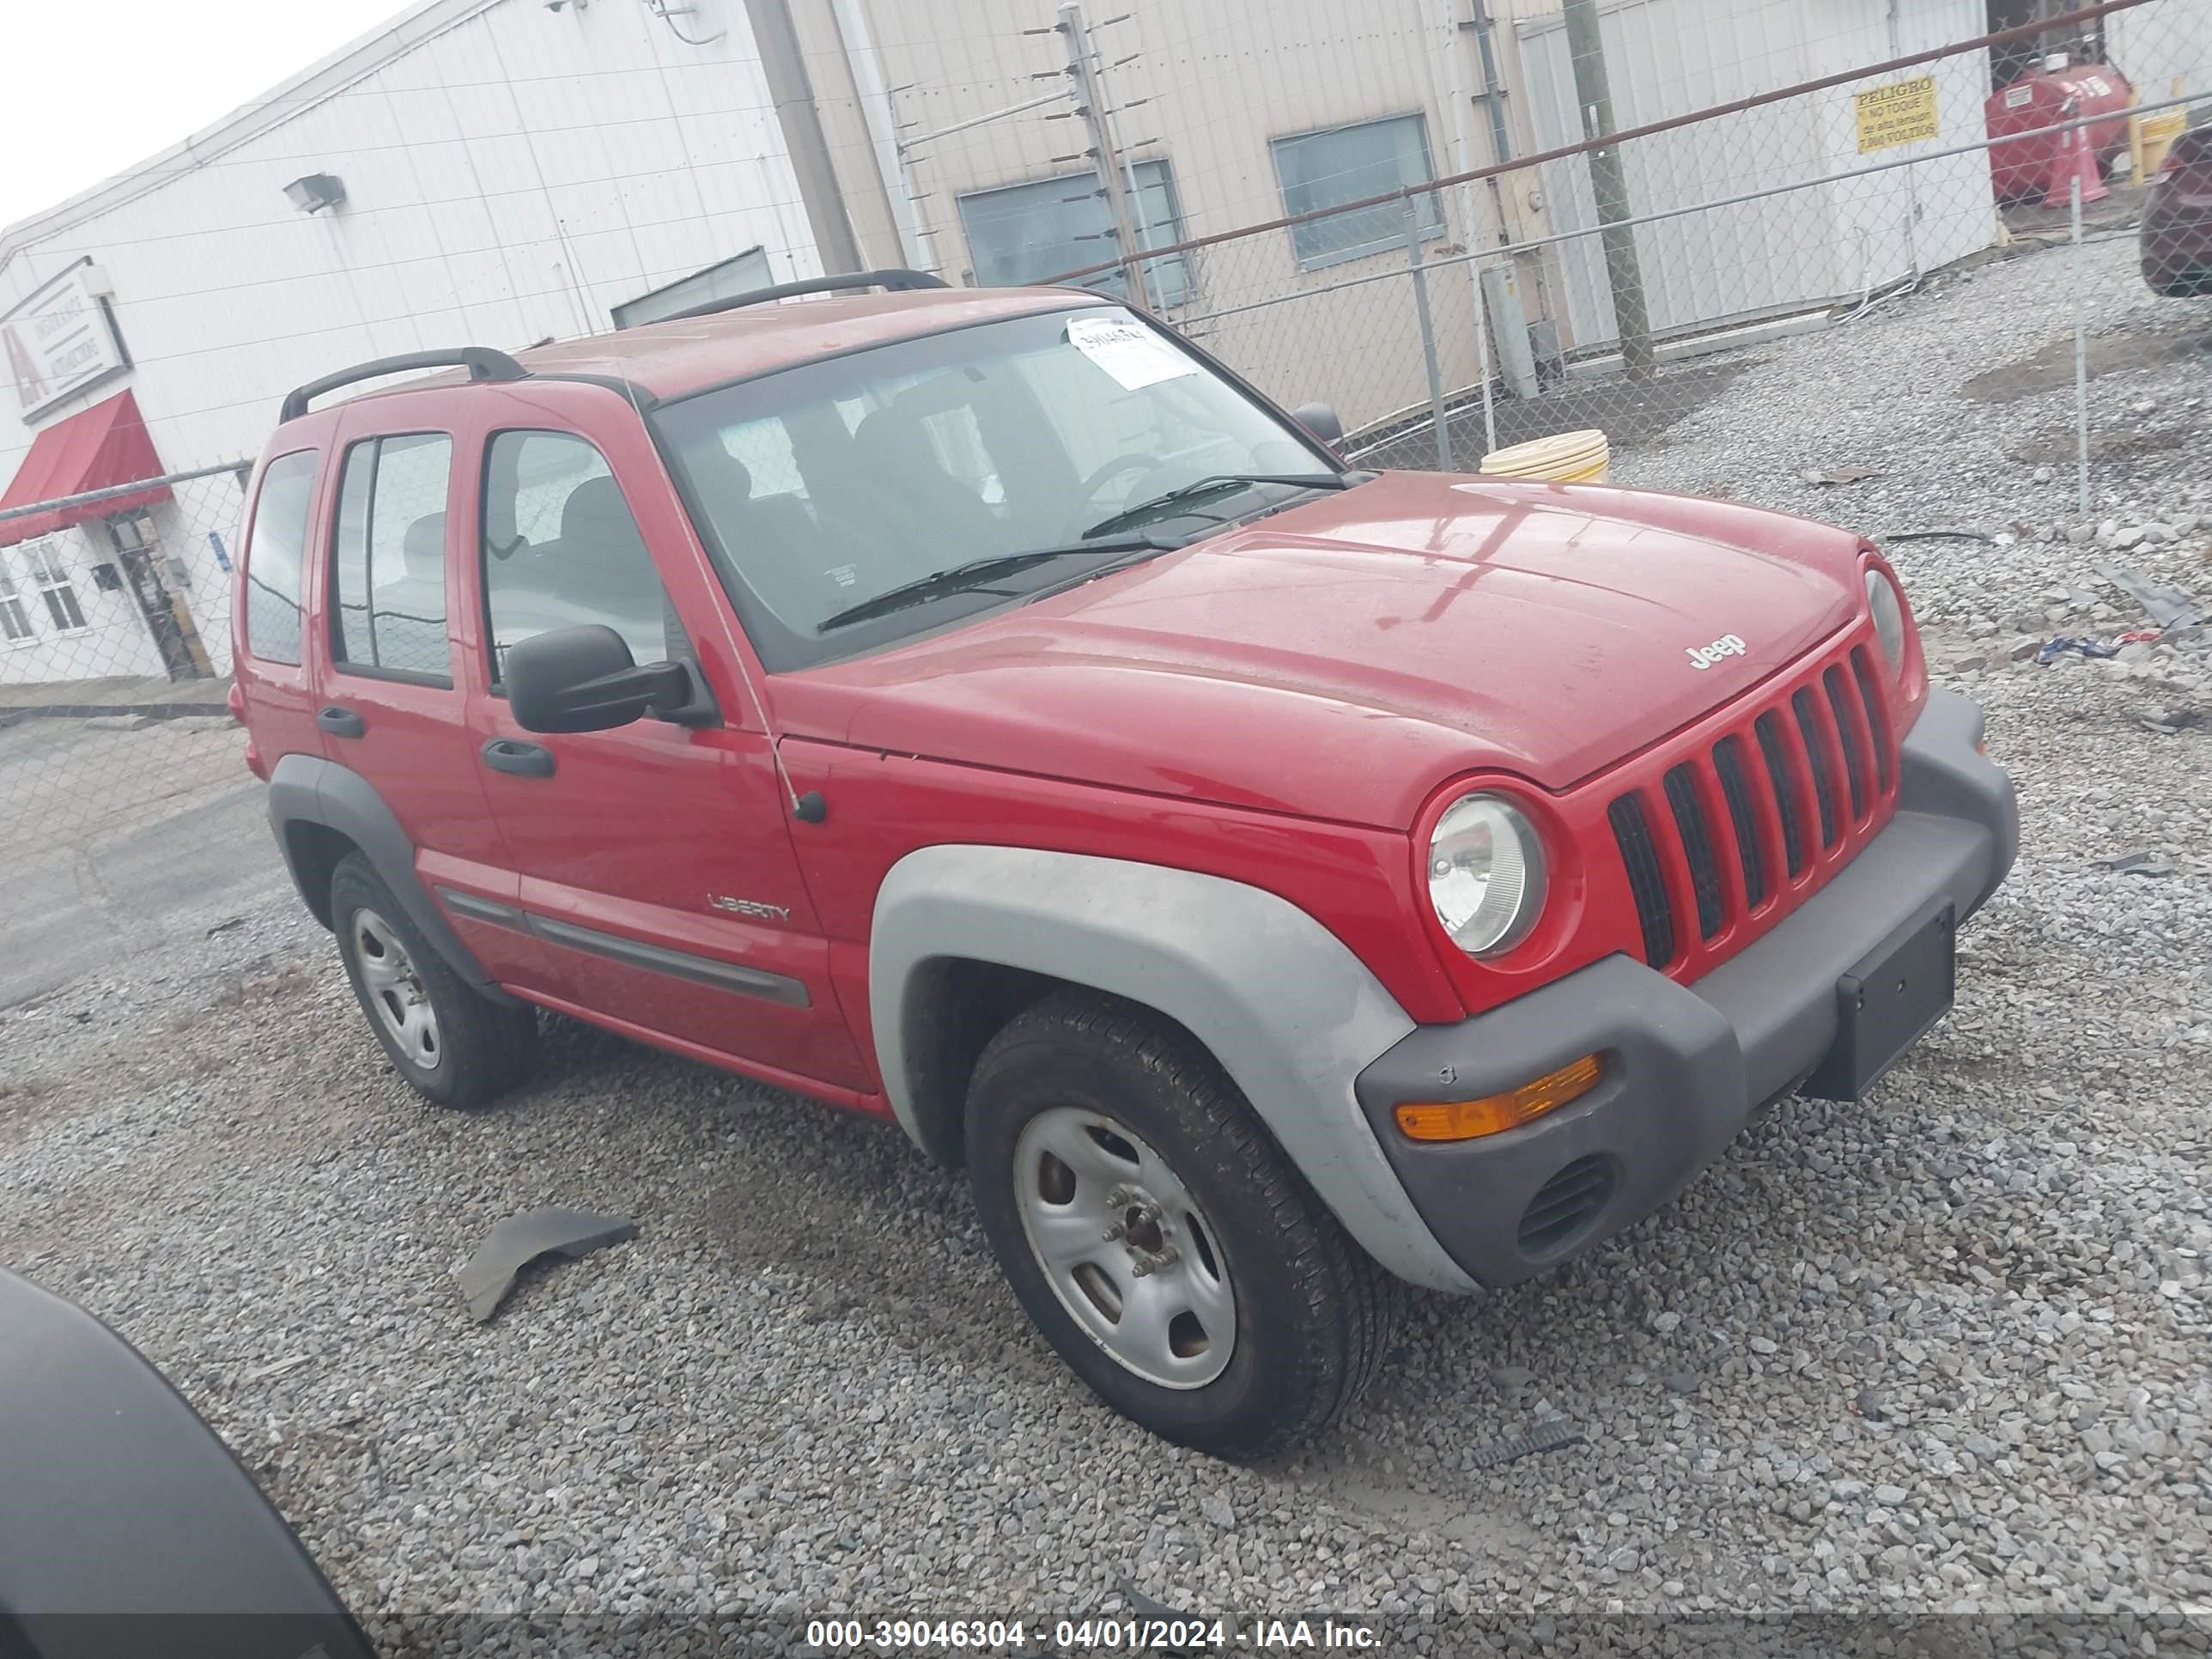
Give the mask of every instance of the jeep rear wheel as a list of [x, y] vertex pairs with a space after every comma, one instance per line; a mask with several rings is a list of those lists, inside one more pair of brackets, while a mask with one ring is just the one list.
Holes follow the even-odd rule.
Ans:
[[460, 1108], [483, 1106], [528, 1074], [536, 1048], [535, 1011], [495, 1003], [459, 977], [421, 934], [370, 862], [357, 852], [339, 860], [331, 880], [331, 915], [347, 975], [370, 1028], [394, 1066], [418, 1092], [438, 1104]]
[[1088, 993], [1058, 994], [1013, 1019], [990, 1043], [975, 1069], [968, 1104], [967, 1148], [983, 1229], [1018, 1300], [1066, 1362], [1113, 1408], [1160, 1437], [1228, 1459], [1264, 1456], [1319, 1434], [1358, 1396], [1388, 1343], [1399, 1303], [1398, 1286], [1354, 1244], [1273, 1142], [1218, 1066], [1187, 1034], [1140, 1009]]

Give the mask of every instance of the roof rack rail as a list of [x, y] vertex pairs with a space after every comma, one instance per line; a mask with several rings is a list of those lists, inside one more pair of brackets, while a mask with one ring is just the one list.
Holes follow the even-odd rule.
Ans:
[[687, 307], [657, 321], [670, 321], [696, 319], [750, 306], [811, 294], [878, 287], [895, 292], [948, 288], [950, 284], [932, 273], [904, 269], [884, 269], [859, 272], [845, 273], [775, 285]]
[[468, 370], [471, 382], [503, 382], [528, 379], [528, 372], [512, 356], [492, 348], [465, 347], [404, 354], [367, 362], [313, 380], [288, 392], [281, 407], [280, 422], [289, 422], [306, 414], [312, 398], [349, 384], [388, 374], [423, 368], [462, 367]]

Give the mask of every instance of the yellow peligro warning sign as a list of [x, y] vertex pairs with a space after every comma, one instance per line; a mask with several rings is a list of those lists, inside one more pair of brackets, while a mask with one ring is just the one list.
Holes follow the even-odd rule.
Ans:
[[1858, 151], [1864, 154], [1937, 137], [1938, 129], [1935, 76], [1925, 76], [1876, 88], [1856, 95]]

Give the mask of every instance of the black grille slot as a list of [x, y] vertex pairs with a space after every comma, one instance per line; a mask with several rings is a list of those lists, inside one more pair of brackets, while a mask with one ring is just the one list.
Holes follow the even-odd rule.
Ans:
[[1742, 872], [1747, 907], [1756, 908], [1766, 896], [1765, 872], [1741, 739], [1732, 735], [1723, 739], [1712, 750], [1715, 769], [1728, 810]]
[[1780, 718], [1771, 710], [1759, 715], [1754, 723], [1754, 731], [1774, 793], [1783, 836], [1788, 876], [1794, 878], [1805, 868], [1806, 861], [1802, 823], [1795, 783], [1788, 765]]
[[1599, 1155], [1584, 1155], [1563, 1168], [1538, 1190], [1519, 1221], [1516, 1239], [1522, 1250], [1529, 1256], [1544, 1256], [1569, 1244], [1593, 1224], [1613, 1193], [1615, 1182], [1609, 1164]]
[[1701, 938], [1711, 939], [1720, 931], [1723, 920], [1722, 887], [1714, 849], [1692, 769], [1685, 764], [1674, 767], [1664, 775], [1663, 785], [1690, 870]]
[[1861, 695], [1875, 748], [1878, 790], [1886, 795], [1892, 787], [1893, 764], [1891, 740], [1881, 692], [1867, 652], [1863, 647], [1854, 649], [1851, 658], [1853, 671]]
[[1814, 784], [1820, 823], [1821, 844], [1825, 848], [1835, 845], [1838, 836], [1834, 784], [1829, 757], [1820, 732], [1814, 701], [1810, 688], [1802, 688], [1792, 696], [1790, 702]]
[[1608, 808], [1608, 817], [1616, 836], [1638, 912], [1648, 964], [1662, 968], [1675, 955], [1673, 921], [1661, 866], [1639, 798], [1632, 793], [1616, 799]]
[[1831, 665], [1822, 678], [1844, 761], [1852, 820], [1863, 820], [1868, 811], [1867, 791], [1869, 766], [1857, 721], [1853, 719], [1845, 678], [1841, 667]]

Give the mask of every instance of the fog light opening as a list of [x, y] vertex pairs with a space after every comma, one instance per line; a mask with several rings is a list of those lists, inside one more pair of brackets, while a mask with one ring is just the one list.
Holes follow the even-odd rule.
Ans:
[[1518, 1127], [1581, 1097], [1596, 1085], [1603, 1073], [1599, 1056], [1591, 1054], [1508, 1092], [1460, 1102], [1407, 1102], [1395, 1106], [1395, 1117], [1400, 1129], [1409, 1139], [1424, 1142], [1462, 1140], [1492, 1134]]

